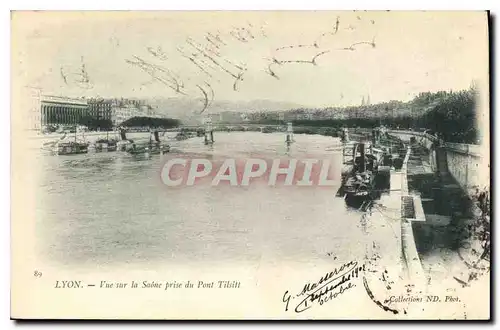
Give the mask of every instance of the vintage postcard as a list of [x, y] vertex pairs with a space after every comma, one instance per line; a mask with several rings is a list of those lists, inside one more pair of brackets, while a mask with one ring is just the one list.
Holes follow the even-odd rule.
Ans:
[[490, 320], [490, 293], [489, 12], [481, 11], [15, 11], [11, 13], [12, 97], [11, 234], [12, 246], [11, 315], [14, 319], [289, 320]]

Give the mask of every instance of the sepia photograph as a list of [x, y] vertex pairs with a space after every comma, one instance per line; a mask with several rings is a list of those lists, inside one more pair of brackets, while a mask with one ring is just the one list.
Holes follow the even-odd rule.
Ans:
[[490, 15], [488, 11], [40, 11], [11, 11], [11, 319], [269, 320], [490, 320], [490, 303], [491, 210], [490, 195]]

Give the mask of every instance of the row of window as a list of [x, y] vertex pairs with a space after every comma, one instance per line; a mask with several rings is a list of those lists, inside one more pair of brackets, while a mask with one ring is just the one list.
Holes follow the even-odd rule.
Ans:
[[55, 124], [70, 125], [79, 124], [81, 118], [88, 116], [98, 119], [109, 119], [115, 122], [120, 122], [135, 116], [141, 115], [137, 109], [120, 109], [120, 111], [111, 108], [108, 104], [104, 104], [100, 107], [96, 106], [96, 104], [84, 105], [60, 104], [42, 104], [39, 115], [32, 116], [31, 120], [37, 118], [36, 122], [42, 125]]

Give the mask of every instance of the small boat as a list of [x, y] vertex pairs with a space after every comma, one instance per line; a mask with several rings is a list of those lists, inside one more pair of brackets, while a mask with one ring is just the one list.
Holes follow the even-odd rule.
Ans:
[[204, 135], [204, 144], [207, 145], [213, 145], [215, 141], [214, 140], [214, 135], [213, 130], [208, 130], [210, 131], [206, 131]]
[[371, 189], [373, 188], [374, 176], [371, 172], [366, 172], [362, 173], [357, 173], [347, 179], [344, 186], [344, 190], [346, 195], [356, 197], [368, 197]]
[[166, 144], [162, 144], [159, 138], [158, 131], [154, 131], [154, 135], [155, 141], [151, 140], [151, 136], [148, 144], [138, 146], [133, 142], [130, 147], [126, 150], [129, 154], [136, 155], [142, 155], [163, 154], [167, 154], [170, 150], [170, 145]]
[[169, 152], [170, 150], [170, 146], [168, 145], [164, 145], [160, 144], [152, 143], [146, 145], [138, 146], [134, 143], [130, 146], [132, 147], [126, 150], [129, 154], [135, 155], [139, 155], [150, 154], [148, 155], [157, 154], [164, 154]]
[[59, 140], [53, 143], [49, 147], [51, 152], [57, 155], [71, 155], [88, 153], [89, 144], [86, 140], [81, 141], [77, 141], [76, 128], [75, 129], [74, 141], [65, 141], [66, 134]]
[[134, 144], [134, 140], [121, 140], [117, 142], [117, 149], [120, 151], [126, 151], [131, 149], [133, 144]]
[[79, 154], [88, 153], [88, 148], [89, 144], [86, 142], [68, 141], [70, 142], [57, 142], [54, 147], [54, 153], [58, 155], [68, 155]]
[[127, 139], [126, 132], [124, 128], [120, 128], [120, 134], [121, 140], [116, 142], [117, 148], [120, 151], [126, 151], [132, 148], [132, 146], [134, 142], [132, 139]]
[[99, 152], [106, 151], [116, 151], [118, 147], [117, 144], [118, 144], [118, 140], [113, 138], [109, 139], [109, 132], [106, 132], [106, 138], [101, 138], [97, 140], [94, 144], [95, 151]]
[[94, 145], [96, 151], [108, 151], [108, 152], [117, 150], [117, 145], [118, 141], [113, 139], [100, 139], [96, 141]]
[[366, 153], [365, 147], [365, 143], [355, 143], [347, 145], [344, 149], [343, 156], [344, 167], [341, 174], [342, 184], [336, 196], [343, 196], [347, 206], [358, 209], [366, 202], [372, 200], [376, 195], [376, 178], [381, 177], [382, 166], [378, 166], [377, 158], [375, 155]]
[[179, 141], [185, 140], [190, 138], [190, 137], [186, 132], [182, 131], [178, 133], [175, 138], [178, 142]]
[[64, 135], [58, 139], [43, 143], [41, 149], [47, 151], [52, 152], [56, 149], [54, 149], [58, 142], [63, 141], [66, 137], [67, 133], [64, 133]]
[[118, 140], [111, 138], [110, 140], [109, 136], [109, 132], [106, 133], [106, 138], [98, 139], [94, 144], [95, 150], [99, 152], [100, 151], [115, 151], [117, 150], [117, 146]]

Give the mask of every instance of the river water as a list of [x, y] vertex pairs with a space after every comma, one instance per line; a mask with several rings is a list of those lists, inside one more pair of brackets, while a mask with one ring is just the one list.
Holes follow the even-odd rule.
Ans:
[[[149, 158], [137, 157], [121, 152], [111, 152], [68, 156], [38, 155], [37, 160], [40, 171], [37, 184], [37, 249], [51, 263], [80, 266], [124, 263], [217, 262], [293, 261], [324, 259], [333, 252], [340, 260], [364, 255], [363, 231], [360, 225], [360, 212], [346, 208], [343, 199], [334, 196], [338, 187], [311, 187], [251, 185], [247, 187], [237, 187], [200, 185], [191, 187], [169, 188], [159, 179], [165, 156], [155, 155]], [[297, 135], [291, 149], [286, 151], [283, 133], [266, 134], [255, 132], [239, 132], [227, 133], [216, 132], [213, 148], [203, 145], [201, 137], [172, 143], [172, 151], [168, 156], [198, 154], [213, 157], [292, 157], [301, 158], [313, 155], [331, 159], [340, 166], [341, 156], [340, 141], [335, 138], [316, 135]]]

